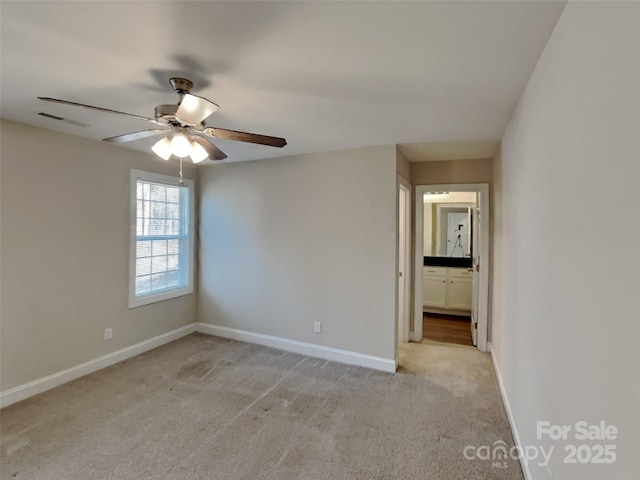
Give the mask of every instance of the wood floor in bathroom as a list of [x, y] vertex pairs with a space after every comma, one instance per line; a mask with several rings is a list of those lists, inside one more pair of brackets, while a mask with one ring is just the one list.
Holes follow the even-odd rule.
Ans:
[[473, 346], [470, 328], [471, 317], [467, 317], [437, 314], [424, 312], [423, 317], [423, 338], [439, 342], [463, 345], [469, 346]]

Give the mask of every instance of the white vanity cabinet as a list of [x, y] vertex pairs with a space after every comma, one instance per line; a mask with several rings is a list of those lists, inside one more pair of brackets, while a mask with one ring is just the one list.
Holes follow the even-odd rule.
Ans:
[[447, 308], [459, 310], [471, 310], [472, 306], [472, 272], [465, 268], [448, 268], [449, 271], [447, 287]]
[[423, 270], [422, 289], [423, 293], [423, 305], [441, 308], [446, 308], [447, 288], [447, 268], [437, 267], [424, 267]]
[[436, 267], [424, 266], [422, 282], [423, 287], [423, 307], [428, 308], [461, 311], [470, 311], [472, 307], [472, 272], [466, 268]]

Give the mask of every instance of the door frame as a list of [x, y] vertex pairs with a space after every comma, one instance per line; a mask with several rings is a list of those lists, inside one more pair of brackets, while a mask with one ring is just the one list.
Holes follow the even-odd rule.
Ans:
[[[396, 337], [395, 346], [397, 359], [397, 348], [398, 342], [409, 342], [411, 338], [410, 323], [412, 307], [411, 302], [412, 285], [411, 276], [412, 269], [411, 267], [412, 253], [411, 248], [412, 234], [411, 230], [412, 206], [412, 189], [411, 184], [402, 177], [397, 176], [397, 213], [396, 260], [397, 264], [396, 273], [396, 295], [397, 299], [396, 304], [396, 326], [395, 324]], [[404, 234], [405, 261], [403, 278], [399, 276], [400, 268], [399, 258], [400, 248], [400, 228], [401, 224], [400, 219], [400, 193], [402, 190], [406, 191], [406, 197], [404, 217], [405, 235]], [[399, 298], [399, 288], [400, 282], [404, 282], [404, 298]], [[400, 303], [405, 305], [404, 312], [404, 318], [399, 318]], [[401, 322], [403, 327], [404, 338], [400, 338], [398, 334]]]
[[468, 184], [432, 184], [415, 186], [415, 231], [414, 284], [413, 288], [414, 296], [414, 330], [412, 334], [412, 339], [417, 342], [422, 341], [422, 320], [423, 315], [422, 294], [422, 276], [424, 249], [424, 209], [423, 194], [430, 192], [474, 192], [478, 194], [477, 201], [482, 217], [479, 235], [481, 240], [479, 272], [478, 301], [478, 316], [477, 348], [486, 353], [488, 340], [488, 326], [490, 247], [490, 200], [488, 183], [470, 183]]

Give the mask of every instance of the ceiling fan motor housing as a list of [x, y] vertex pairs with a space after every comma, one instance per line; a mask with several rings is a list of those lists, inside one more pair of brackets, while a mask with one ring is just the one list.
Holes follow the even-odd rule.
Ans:
[[185, 94], [189, 93], [192, 88], [194, 84], [190, 80], [183, 78], [178, 77], [174, 77], [169, 80], [172, 87], [175, 92], [179, 94]]
[[178, 109], [180, 105], [172, 104], [168, 104], [164, 105], [159, 105], [155, 107], [154, 112], [155, 119], [163, 124], [167, 124], [178, 123], [175, 116]]

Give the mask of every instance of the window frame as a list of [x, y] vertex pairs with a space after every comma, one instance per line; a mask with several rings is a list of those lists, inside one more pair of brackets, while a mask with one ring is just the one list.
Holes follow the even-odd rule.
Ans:
[[189, 189], [188, 202], [188, 259], [187, 286], [165, 290], [160, 293], [151, 293], [147, 295], [136, 296], [136, 268], [137, 246], [137, 184], [138, 180], [174, 186], [179, 186], [179, 178], [147, 171], [130, 169], [130, 228], [129, 236], [130, 240], [129, 259], [129, 303], [128, 308], [130, 309], [182, 296], [192, 294], [194, 290], [194, 259], [195, 237], [195, 194], [194, 190], [195, 182], [190, 179], [183, 179], [184, 187]]

